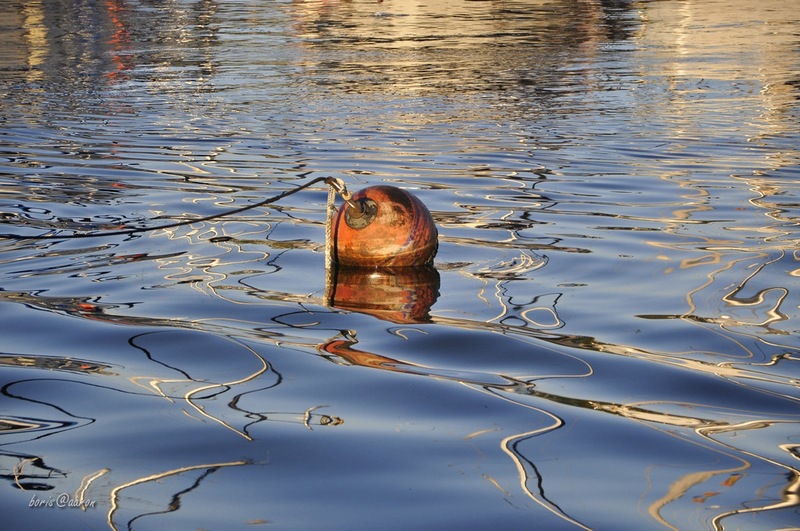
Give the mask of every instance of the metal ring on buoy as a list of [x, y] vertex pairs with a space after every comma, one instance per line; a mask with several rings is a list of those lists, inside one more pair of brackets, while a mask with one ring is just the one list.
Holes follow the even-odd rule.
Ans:
[[419, 199], [410, 193], [397, 187], [383, 185], [369, 187], [359, 191], [339, 210], [333, 222], [333, 261], [339, 265], [361, 267], [392, 267], [419, 266], [432, 263], [438, 248], [438, 231], [429, 210]]

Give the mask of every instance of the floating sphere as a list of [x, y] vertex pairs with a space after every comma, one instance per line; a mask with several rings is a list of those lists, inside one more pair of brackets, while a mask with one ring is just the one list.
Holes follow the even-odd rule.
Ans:
[[340, 265], [360, 267], [396, 267], [425, 265], [432, 262], [438, 248], [438, 232], [430, 212], [420, 200], [410, 193], [397, 187], [380, 185], [366, 188], [353, 194], [352, 202], [361, 208], [357, 209], [346, 203], [339, 211], [333, 221], [332, 233], [333, 241], [332, 260]]

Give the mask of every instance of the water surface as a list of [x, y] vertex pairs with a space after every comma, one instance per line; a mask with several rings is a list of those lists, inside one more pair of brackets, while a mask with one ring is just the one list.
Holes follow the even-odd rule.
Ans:
[[[7, 526], [109, 529], [348, 529], [469, 528], [582, 529], [780, 529], [800, 522], [800, 326], [798, 219], [800, 160], [800, 14], [785, 2], [463, 1], [83, 1], [35, 0], [2, 4], [0, 44], [0, 292], [0, 506]], [[324, 254], [327, 189], [316, 185], [268, 207], [165, 230], [75, 239], [69, 235], [162, 224], [250, 205], [324, 175], [342, 178], [351, 190], [383, 183], [411, 190], [431, 209], [441, 234], [435, 268], [382, 275], [347, 271], [326, 279]]]

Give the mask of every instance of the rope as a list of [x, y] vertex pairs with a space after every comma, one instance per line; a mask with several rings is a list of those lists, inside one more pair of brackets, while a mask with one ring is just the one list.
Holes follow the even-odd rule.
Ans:
[[335, 210], [334, 202], [335, 198], [335, 187], [330, 185], [328, 195], [326, 209], [325, 238], [325, 300], [327, 305], [331, 305], [332, 299], [332, 292], [335, 279], [336, 270], [333, 259], [334, 244], [332, 231], [333, 227], [333, 217]]
[[216, 214], [152, 227], [141, 227], [121, 230], [75, 233], [67, 235], [49, 234], [29, 236], [24, 236], [12, 234], [0, 234], [0, 239], [23, 240], [73, 239], [126, 235], [163, 230], [217, 219], [228, 216], [237, 214], [273, 203], [312, 186], [317, 183], [324, 182], [331, 187], [329, 191], [326, 227], [326, 268], [328, 264], [330, 252], [328, 248], [331, 244], [329, 232], [330, 219], [333, 202], [332, 194], [337, 191], [346, 201], [350, 202], [350, 195], [341, 179], [326, 177], [319, 177], [297, 187], [256, 203]]
[[331, 271], [333, 262], [333, 246], [332, 221], [334, 210], [335, 190], [334, 186], [329, 186], [326, 208], [325, 239], [325, 268], [328, 273]]

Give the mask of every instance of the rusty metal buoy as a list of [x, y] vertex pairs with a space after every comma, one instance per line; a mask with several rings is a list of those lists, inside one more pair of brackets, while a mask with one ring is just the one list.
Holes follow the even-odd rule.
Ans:
[[398, 267], [427, 265], [432, 262], [438, 248], [438, 232], [429, 210], [418, 198], [406, 191], [392, 186], [380, 185], [365, 188], [353, 194], [351, 199], [339, 211], [333, 220], [332, 235], [333, 241], [332, 260], [339, 265], [361, 267]]

